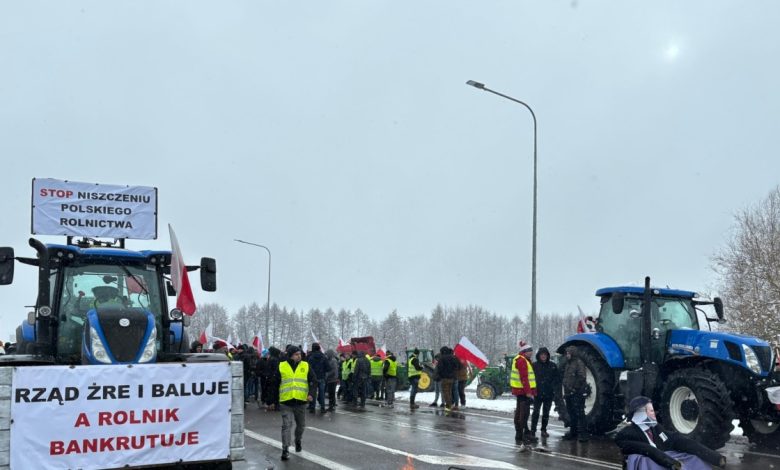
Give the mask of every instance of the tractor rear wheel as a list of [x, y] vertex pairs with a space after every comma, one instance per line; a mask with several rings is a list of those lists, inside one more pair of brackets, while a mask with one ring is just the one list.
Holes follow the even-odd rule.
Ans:
[[780, 451], [780, 422], [769, 422], [762, 420], [751, 419], [742, 417], [740, 420], [740, 426], [743, 430], [743, 434], [747, 437], [750, 443], [754, 444], [762, 450], [769, 450], [776, 453]]
[[721, 448], [730, 438], [730, 434], [733, 429], [732, 418], [733, 405], [728, 388], [718, 375], [708, 370], [699, 368], [677, 370], [667, 378], [661, 394], [659, 420], [666, 426], [713, 449]]
[[491, 400], [496, 399], [497, 395], [495, 388], [491, 384], [487, 383], [480, 383], [477, 388], [477, 396], [482, 399], [486, 399]]
[[433, 390], [433, 381], [431, 376], [427, 370], [423, 370], [420, 375], [418, 383], [418, 392], [429, 392]]
[[586, 380], [591, 391], [585, 400], [585, 414], [588, 430], [595, 434], [603, 434], [616, 428], [618, 423], [615, 419], [613, 411], [615, 380], [615, 373], [598, 353], [587, 347], [578, 347], [578, 355], [586, 365]]

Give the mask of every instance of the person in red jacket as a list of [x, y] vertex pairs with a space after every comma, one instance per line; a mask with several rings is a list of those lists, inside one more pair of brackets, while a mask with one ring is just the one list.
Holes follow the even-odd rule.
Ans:
[[530, 413], [530, 405], [537, 392], [535, 375], [531, 361], [533, 350], [531, 346], [523, 341], [519, 342], [519, 353], [513, 358], [510, 377], [510, 383], [512, 394], [517, 397], [514, 419], [515, 433], [515, 442], [520, 445], [520, 453], [531, 449], [528, 445], [532, 444], [531, 435], [525, 435]]

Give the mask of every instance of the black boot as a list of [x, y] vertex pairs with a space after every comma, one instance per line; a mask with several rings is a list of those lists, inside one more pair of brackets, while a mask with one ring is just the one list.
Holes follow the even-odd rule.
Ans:
[[302, 450], [302, 443], [300, 440], [296, 440], [295, 443], [295, 452], [301, 452]]
[[283, 451], [281, 456], [281, 460], [284, 461], [289, 460], [289, 453], [286, 447], [282, 449], [284, 450]]

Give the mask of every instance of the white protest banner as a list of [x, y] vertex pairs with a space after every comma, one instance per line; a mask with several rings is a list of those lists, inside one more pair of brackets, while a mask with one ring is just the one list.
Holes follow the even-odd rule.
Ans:
[[37, 178], [32, 180], [32, 233], [42, 235], [58, 235], [91, 237], [143, 239], [157, 239], [157, 189], [153, 187], [95, 184], [45, 178]]
[[229, 456], [231, 425], [231, 372], [229, 362], [195, 364], [160, 364], [136, 365], [18, 367], [14, 369], [12, 383], [10, 462], [12, 469], [65, 469], [74, 468], [87, 469], [110, 468], [223, 459]]

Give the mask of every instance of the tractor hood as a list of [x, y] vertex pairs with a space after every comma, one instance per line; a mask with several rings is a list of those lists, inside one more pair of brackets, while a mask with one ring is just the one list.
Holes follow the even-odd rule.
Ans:
[[767, 342], [754, 337], [731, 333], [694, 330], [674, 330], [669, 333], [668, 351], [671, 356], [694, 356], [709, 357], [737, 365], [749, 370], [752, 374], [764, 377], [772, 373], [774, 363], [772, 349]]

